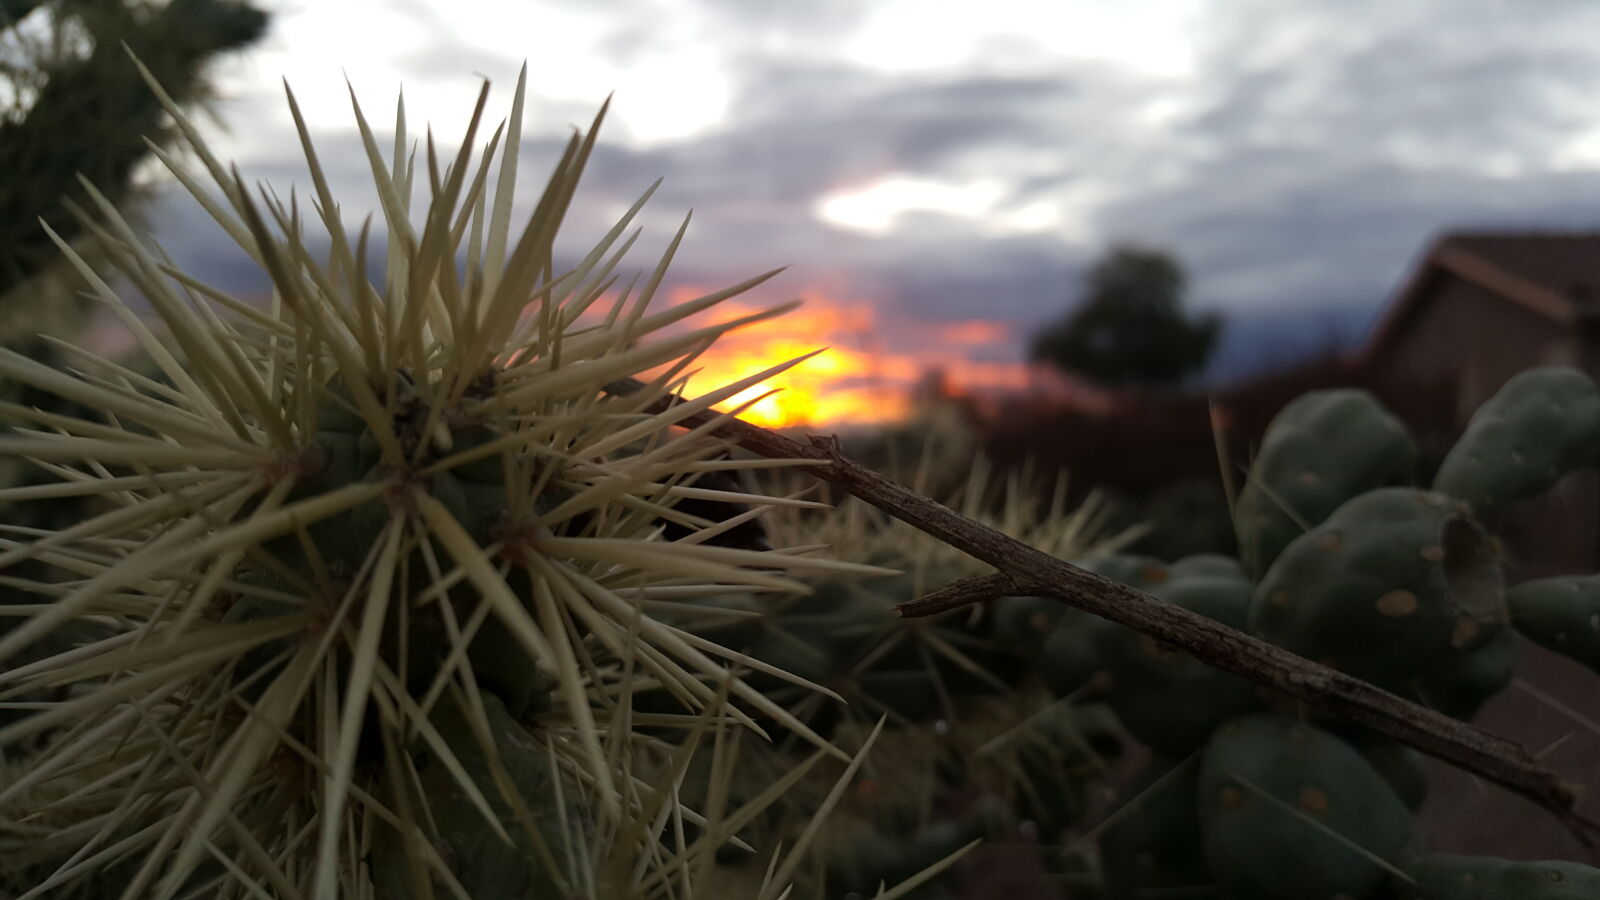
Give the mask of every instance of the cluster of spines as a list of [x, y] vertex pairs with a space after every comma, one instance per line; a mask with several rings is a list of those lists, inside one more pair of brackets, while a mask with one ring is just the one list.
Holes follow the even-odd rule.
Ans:
[[[573, 137], [521, 236], [510, 231], [523, 85], [510, 124], [474, 154], [488, 87], [479, 98], [459, 154], [445, 159], [429, 141], [423, 169], [410, 156], [400, 107], [393, 161], [385, 161], [358, 105], [356, 112], [388, 230], [384, 284], [367, 281], [370, 222], [351, 240], [291, 95], [315, 189], [312, 211], [333, 246], [326, 262], [310, 252], [299, 200], [253, 191], [209, 153], [187, 120], [152, 82], [216, 186], [210, 191], [163, 153], [181, 183], [273, 281], [272, 307], [261, 310], [183, 273], [88, 185], [97, 208], [82, 226], [149, 299], [168, 334], [159, 337], [64, 240], [58, 246], [149, 355], [154, 375], [79, 353], [70, 374], [15, 353], [0, 354], [0, 375], [81, 403], [105, 418], [79, 418], [9, 405], [6, 414], [32, 427], [1, 439], [3, 452], [40, 461], [61, 484], [5, 490], [5, 500], [87, 495], [107, 509], [54, 532], [3, 541], [0, 566], [35, 559], [67, 572], [65, 579], [13, 583], [36, 601], [7, 609], [20, 622], [0, 637], [0, 657], [14, 659], [67, 625], [96, 622], [105, 633], [0, 673], [7, 698], [55, 694], [0, 732], [7, 754], [28, 753], [26, 772], [0, 786], [0, 807], [18, 830], [4, 838], [32, 896], [111, 878], [125, 896], [175, 896], [198, 888], [325, 897], [365, 891], [379, 845], [406, 864], [411, 889], [426, 895], [520, 871], [510, 882], [583, 889], [599, 835], [616, 836], [641, 862], [617, 888], [667, 890], [649, 871], [688, 864], [660, 829], [688, 814], [632, 773], [633, 758], [664, 739], [632, 724], [633, 676], [652, 678], [684, 703], [674, 734], [766, 718], [837, 756], [842, 753], [734, 672], [748, 658], [660, 620], [655, 608], [686, 591], [804, 592], [786, 570], [879, 571], [800, 554], [717, 546], [728, 526], [676, 508], [679, 499], [723, 496], [694, 482], [704, 474], [743, 468], [705, 424], [674, 434], [675, 427], [784, 369], [785, 363], [688, 400], [680, 396], [693, 359], [721, 334], [786, 307], [662, 337], [664, 330], [770, 277], [648, 312], [681, 233], [640, 290], [615, 291], [615, 274], [643, 198], [572, 271], [556, 272], [551, 246], [595, 134]], [[425, 180], [430, 202], [413, 223], [412, 182]], [[783, 506], [787, 498], [740, 497], [754, 508]]]

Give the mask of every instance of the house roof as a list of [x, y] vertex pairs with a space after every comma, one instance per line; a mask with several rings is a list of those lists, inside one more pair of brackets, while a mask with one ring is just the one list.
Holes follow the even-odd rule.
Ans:
[[1465, 231], [1448, 233], [1437, 239], [1382, 316], [1361, 354], [1364, 360], [1373, 360], [1387, 349], [1405, 328], [1441, 277], [1452, 276], [1478, 285], [1509, 301], [1562, 324], [1571, 323], [1581, 316], [1600, 313], [1600, 231], [1568, 232], [1542, 231], [1515, 232]]

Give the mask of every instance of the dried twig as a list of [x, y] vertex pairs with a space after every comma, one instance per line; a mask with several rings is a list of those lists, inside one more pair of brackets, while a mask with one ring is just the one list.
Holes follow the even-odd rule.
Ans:
[[[898, 607], [902, 617], [924, 616], [1008, 595], [1049, 596], [1172, 645], [1205, 663], [1291, 695], [1326, 714], [1359, 724], [1524, 796], [1552, 812], [1587, 846], [1600, 831], [1600, 824], [1575, 811], [1581, 788], [1562, 781], [1519, 744], [1408, 701], [1179, 606], [1160, 602], [1131, 588], [1069, 564], [950, 509], [844, 457], [833, 437], [812, 436], [809, 443], [803, 443], [729, 416], [716, 430], [720, 437], [765, 457], [805, 459], [826, 463], [803, 468], [808, 474], [836, 485], [867, 503], [998, 569], [996, 574], [966, 579]], [[607, 386], [611, 393], [633, 393], [643, 386], [630, 378]], [[702, 413], [683, 422], [691, 426], [713, 421], [717, 413]]]

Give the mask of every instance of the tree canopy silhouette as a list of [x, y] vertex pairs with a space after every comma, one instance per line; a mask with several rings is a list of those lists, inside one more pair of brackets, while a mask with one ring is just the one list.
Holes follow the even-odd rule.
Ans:
[[1173, 384], [1202, 368], [1212, 352], [1222, 323], [1216, 314], [1187, 317], [1182, 304], [1187, 281], [1180, 265], [1167, 251], [1131, 244], [1114, 245], [1087, 273], [1081, 304], [1035, 336], [1031, 349], [1032, 359], [1110, 386], [1151, 386]]
[[248, 48], [263, 37], [270, 21], [267, 13], [243, 0], [0, 0], [0, 215], [0, 298], [59, 260], [59, 253], [40, 223], [41, 219], [68, 241], [79, 236], [80, 226], [71, 204], [94, 208], [79, 179], [87, 180], [113, 204], [124, 205], [136, 189], [134, 171], [150, 154], [149, 139], [163, 144], [173, 135], [156, 96], [142, 79], [130, 54], [137, 57], [176, 102], [189, 106], [206, 100], [212, 88], [206, 65], [223, 54]]

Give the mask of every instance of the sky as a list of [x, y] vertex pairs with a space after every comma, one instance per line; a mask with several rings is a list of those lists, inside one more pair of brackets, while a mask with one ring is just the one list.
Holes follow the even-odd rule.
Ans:
[[[568, 229], [575, 249], [594, 238], [659, 176], [636, 266], [645, 267], [691, 208], [694, 220], [671, 282], [680, 293], [723, 286], [776, 266], [790, 266], [753, 300], [808, 299], [775, 343], [820, 342], [837, 348], [790, 419], [832, 420], [862, 413], [851, 388], [908, 384], [932, 364], [973, 389], [1022, 386], [1034, 378], [1024, 365], [1029, 334], [1072, 307], [1080, 274], [1113, 241], [1135, 241], [1169, 248], [1188, 270], [1194, 307], [1221, 311], [1236, 324], [1233, 354], [1270, 355], [1277, 331], [1245, 328], [1248, 322], [1296, 323], [1304, 334], [1361, 325], [1388, 298], [1433, 235], [1454, 227], [1574, 228], [1600, 225], [1600, 4], [1578, 0], [986, 0], [982, 4], [921, 0], [770, 2], [763, 0], [385, 0], [256, 0], [277, 14], [266, 44], [221, 66], [212, 142], [250, 177], [306, 186], [281, 86], [287, 78], [306, 114], [336, 189], [371, 206], [345, 78], [374, 120], [386, 120], [403, 85], [409, 122], [458, 136], [484, 77], [492, 80], [491, 115], [505, 115], [520, 65], [530, 70], [524, 172], [545, 173], [574, 127], [586, 125], [608, 94], [614, 100]], [[191, 209], [162, 204], [157, 233], [182, 261], [219, 281], [245, 281]], [[828, 406], [821, 384], [847, 398]]]

